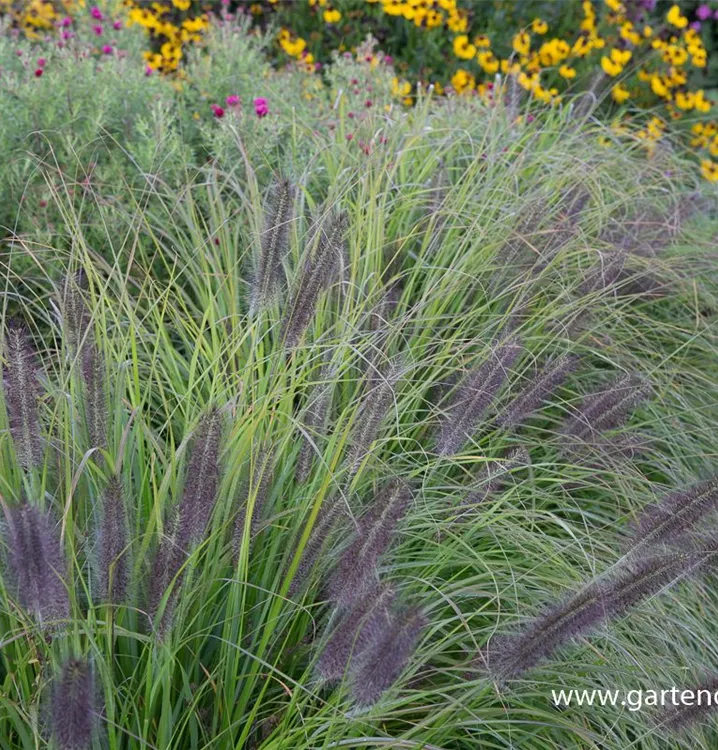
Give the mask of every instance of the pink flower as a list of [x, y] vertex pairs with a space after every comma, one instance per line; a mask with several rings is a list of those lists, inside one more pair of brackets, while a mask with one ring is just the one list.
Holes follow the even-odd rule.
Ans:
[[226, 97], [225, 102], [227, 106], [232, 107], [236, 107], [241, 105], [241, 100], [239, 96], [235, 94]]
[[68, 31], [63, 31], [61, 37], [62, 35], [62, 39], [67, 40], [71, 39], [73, 35], [72, 32]]
[[151, 76], [153, 73], [153, 69], [150, 65], [146, 65], [145, 68], [145, 76]]
[[255, 113], [257, 117], [261, 118], [269, 114], [269, 109], [267, 100], [263, 97], [254, 98], [253, 102]]
[[103, 20], [103, 15], [101, 11], [97, 6], [93, 6], [91, 9], [91, 15], [94, 19], [99, 20]]
[[108, 45], [103, 45], [102, 49], [102, 53], [106, 55], [111, 55], [113, 52], [113, 48], [111, 45], [107, 44]]
[[70, 17], [64, 17], [60, 23], [61, 27], [68, 27], [73, 24], [72, 23], [72, 18]]
[[44, 58], [39, 58], [37, 61], [37, 66], [40, 68], [44, 68], [46, 64], [46, 59]]
[[696, 12], [696, 16], [700, 21], [704, 21], [711, 17], [712, 12], [710, 7], [705, 4], [701, 4], [698, 8]]
[[103, 29], [102, 25], [93, 25], [92, 29], [95, 34], [99, 36], [103, 34]]
[[43, 71], [41, 68], [37, 68], [34, 73], [35, 77], [39, 78], [40, 77], [43, 75]]
[[221, 118], [225, 115], [225, 110], [220, 106], [216, 104], [212, 104], [210, 107], [213, 113], [216, 118]]
[[113, 23], [113, 28], [116, 30], [121, 30], [123, 26], [122, 21], [121, 21], [118, 20]]
[[365, 107], [367, 107], [368, 108], [373, 106], [373, 103], [371, 99], [367, 99], [365, 102]]

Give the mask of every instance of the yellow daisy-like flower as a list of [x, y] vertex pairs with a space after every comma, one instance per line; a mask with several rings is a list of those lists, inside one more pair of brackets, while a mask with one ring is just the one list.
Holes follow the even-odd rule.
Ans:
[[559, 75], [568, 80], [572, 79], [577, 75], [575, 68], [564, 64], [558, 69]]
[[632, 52], [629, 50], [620, 50], [615, 48], [611, 50], [610, 54], [612, 61], [623, 66], [629, 62], [632, 56]]
[[524, 32], [520, 32], [514, 36], [512, 43], [513, 48], [519, 55], [528, 55], [530, 48], [530, 37], [528, 33]]
[[710, 111], [711, 107], [711, 102], [705, 98], [704, 92], [701, 88], [695, 92], [694, 97], [694, 106], [697, 112], [706, 113]]
[[651, 78], [651, 88], [654, 94], [660, 97], [665, 98], [670, 96], [668, 88], [661, 77], [657, 75], [653, 75]]
[[340, 21], [342, 17], [341, 13], [335, 9], [326, 9], [323, 14], [324, 21], [328, 24], [332, 24], [336, 23]]
[[674, 4], [667, 13], [666, 18], [667, 22], [676, 28], [681, 29], [685, 28], [688, 24], [688, 19], [682, 15], [679, 5]]
[[533, 32], [537, 34], [542, 35], [546, 33], [548, 29], [548, 24], [543, 20], [539, 18], [535, 18], [532, 22], [531, 27]]
[[701, 173], [704, 178], [711, 182], [718, 181], [718, 164], [710, 159], [705, 159], [701, 161]]
[[499, 69], [499, 61], [491, 51], [487, 50], [478, 53], [477, 57], [477, 61], [481, 68], [489, 75], [493, 75], [497, 73]]
[[604, 55], [601, 59], [601, 66], [604, 72], [607, 76], [614, 77], [620, 74], [623, 70], [623, 66], [617, 63], [608, 57]]
[[484, 35], [477, 35], [473, 41], [474, 45], [478, 48], [488, 48], [491, 46], [491, 42], [488, 36]]
[[676, 93], [675, 100], [675, 104], [680, 110], [687, 111], [693, 109], [695, 105], [695, 95], [691, 92], [680, 92], [680, 91]]
[[460, 94], [468, 90], [472, 90], [475, 86], [475, 80], [473, 76], [464, 69], [458, 69], [451, 79], [451, 84], [458, 94]]
[[188, 10], [191, 5], [191, 0], [172, 0], [172, 5], [176, 8], [182, 11]]
[[453, 44], [453, 50], [456, 57], [467, 60], [472, 59], [475, 57], [477, 50], [476, 46], [470, 43], [467, 35], [460, 35], [455, 38]]
[[623, 86], [622, 84], [618, 83], [612, 87], [611, 94], [613, 99], [619, 104], [623, 103], [630, 98], [630, 91]]

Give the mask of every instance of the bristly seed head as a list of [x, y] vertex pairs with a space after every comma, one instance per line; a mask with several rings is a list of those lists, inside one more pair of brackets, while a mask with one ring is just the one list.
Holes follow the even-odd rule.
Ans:
[[510, 337], [496, 346], [485, 363], [471, 371], [456, 391], [441, 424], [440, 432], [437, 442], [437, 452], [442, 456], [455, 455], [472, 435], [475, 431], [481, 418], [491, 404], [506, 378], [508, 371], [523, 350], [517, 337]]
[[43, 443], [38, 412], [38, 404], [40, 389], [37, 377], [38, 367], [26, 327], [18, 321], [10, 321], [6, 327], [5, 340], [4, 400], [8, 418], [10, 431], [19, 463], [26, 469], [34, 468], [42, 462]]
[[95, 688], [91, 668], [85, 660], [77, 659], [69, 659], [63, 666], [59, 674], [55, 679], [52, 692], [51, 720], [53, 736], [59, 750], [85, 750], [91, 746], [96, 728]]
[[631, 552], [635, 552], [648, 544], [666, 543], [671, 542], [694, 526], [701, 520], [718, 508], [718, 477], [713, 477], [707, 481], [667, 494], [656, 503], [645, 509], [639, 518], [633, 530]]
[[576, 412], [564, 422], [564, 426], [561, 432], [565, 443], [569, 447], [574, 440], [592, 441], [600, 433], [620, 427], [629, 416], [633, 408], [649, 394], [651, 388], [641, 379], [633, 374], [616, 377], [604, 390], [592, 394], [586, 397]]
[[282, 265], [289, 249], [289, 232], [294, 216], [294, 208], [295, 188], [287, 178], [276, 180], [265, 210], [265, 224], [261, 236], [259, 260], [252, 292], [251, 315], [266, 306], [274, 297], [282, 283], [283, 270]]
[[514, 398], [497, 418], [497, 425], [506, 428], [513, 428], [519, 426], [535, 412], [542, 408], [547, 399], [563, 382], [569, 373], [575, 369], [579, 359], [570, 355], [565, 355], [552, 362], [541, 372], [530, 381], [519, 395]]
[[371, 706], [379, 700], [386, 690], [392, 686], [405, 668], [427, 623], [425, 615], [419, 609], [406, 609], [393, 615], [390, 623], [383, 635], [361, 653], [352, 665], [351, 672], [351, 695], [360, 706]]
[[9, 552], [9, 565], [11, 577], [17, 589], [17, 594], [22, 605], [37, 618], [40, 623], [68, 618], [69, 614], [69, 602], [66, 584], [67, 576], [65, 559], [50, 515], [42, 513], [35, 507], [25, 503], [9, 510], [6, 540]]
[[377, 584], [367, 590], [363, 597], [349, 610], [345, 613], [327, 640], [316, 664], [316, 672], [321, 679], [327, 682], [339, 681], [345, 674], [350, 663], [359, 658], [364, 651], [381, 640], [392, 623], [390, 609], [393, 603], [395, 594], [393, 588], [387, 585]]
[[349, 607], [354, 605], [375, 582], [377, 577], [377, 565], [390, 546], [399, 523], [407, 511], [412, 501], [412, 494], [408, 486], [399, 480], [391, 480], [377, 493], [370, 509], [359, 519], [357, 534], [338, 562], [327, 585], [328, 595], [338, 606]]
[[321, 292], [332, 284], [342, 263], [345, 237], [348, 226], [348, 219], [345, 213], [335, 212], [321, 222], [316, 230], [318, 236], [316, 247], [307, 249], [302, 270], [296, 284], [293, 295], [283, 321], [281, 338], [287, 348], [295, 348], [314, 315]]
[[370, 450], [373, 443], [376, 439], [380, 428], [393, 403], [396, 386], [403, 374], [402, 361], [391, 363], [386, 372], [372, 372], [364, 381], [363, 401], [357, 413], [356, 425], [352, 433], [347, 460], [350, 476], [355, 475]]
[[101, 595], [108, 603], [118, 603], [124, 600], [127, 591], [128, 577], [127, 544], [128, 540], [126, 510], [122, 480], [114, 475], [108, 482], [103, 494], [101, 514], [101, 522], [98, 535], [98, 560]]
[[182, 499], [179, 506], [177, 545], [188, 553], [191, 545], [202, 540], [210, 520], [217, 494], [219, 481], [219, 458], [223, 424], [222, 415], [219, 409], [212, 407], [202, 418], [196, 428], [187, 464]]

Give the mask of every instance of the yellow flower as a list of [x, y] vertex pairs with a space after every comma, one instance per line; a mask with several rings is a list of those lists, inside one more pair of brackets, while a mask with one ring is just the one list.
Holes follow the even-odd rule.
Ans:
[[483, 51], [478, 53], [477, 57], [477, 61], [480, 66], [487, 74], [492, 75], [496, 74], [499, 69], [499, 61], [491, 51]]
[[654, 74], [651, 79], [651, 88], [654, 94], [660, 97], [664, 98], [670, 96], [668, 88], [660, 76]]
[[188, 10], [191, 5], [191, 0], [172, 0], [172, 5], [176, 8], [182, 11]]
[[491, 46], [491, 42], [488, 36], [484, 35], [477, 35], [473, 41], [474, 45], [478, 48], [488, 48]]
[[537, 34], [542, 35], [546, 33], [548, 29], [548, 24], [544, 21], [539, 18], [535, 18], [532, 22], [531, 27], [533, 32]]
[[705, 49], [700, 49], [695, 52], [692, 56], [691, 61], [694, 66], [700, 68], [706, 67], [707, 59], [707, 54]]
[[468, 17], [465, 11], [454, 11], [449, 16], [447, 20], [447, 26], [452, 32], [459, 33], [465, 33], [468, 27]]
[[467, 35], [461, 35], [456, 37], [455, 38], [453, 44], [453, 50], [456, 57], [467, 60], [472, 59], [476, 54], [476, 46], [470, 43]]
[[650, 26], [646, 25], [643, 29], [643, 35], [646, 39], [651, 38], [653, 34], [653, 30]]
[[559, 75], [568, 80], [572, 79], [576, 76], [576, 72], [575, 68], [569, 66], [564, 64], [559, 69]]
[[514, 36], [512, 44], [514, 50], [521, 55], [528, 55], [530, 48], [530, 38], [527, 32], [520, 32]]
[[287, 54], [293, 57], [299, 58], [306, 47], [306, 41], [300, 37], [293, 40], [285, 36], [286, 37], [280, 37], [280, 45]]
[[475, 80], [473, 76], [464, 69], [458, 69], [451, 79], [451, 84], [458, 94], [460, 94], [467, 90], [472, 90], [475, 86]]
[[666, 18], [667, 22], [678, 29], [684, 29], [688, 24], [688, 19], [682, 15], [679, 5], [674, 4], [667, 13]]
[[687, 60], [688, 54], [685, 48], [674, 45], [668, 45], [664, 51], [662, 56], [664, 61], [675, 66], [682, 66]]
[[675, 105], [680, 109], [685, 111], [693, 109], [695, 104], [695, 98], [693, 93], [689, 92], [680, 92], [680, 91], [676, 93], [675, 100]]
[[625, 88], [622, 84], [618, 83], [612, 87], [611, 93], [614, 100], [619, 104], [624, 103], [630, 96], [629, 90]]
[[605, 4], [615, 13], [619, 14], [623, 12], [624, 8], [620, 0], [605, 0]]
[[623, 70], [623, 66], [615, 62], [608, 57], [604, 56], [601, 59], [601, 65], [604, 72], [609, 76], [614, 77], [620, 74]]
[[630, 21], [626, 21], [621, 27], [620, 32], [620, 36], [624, 39], [635, 45], [640, 44], [641, 40], [641, 36], [634, 29], [633, 25]]
[[336, 23], [340, 21], [342, 17], [341, 13], [335, 9], [326, 9], [323, 14], [324, 21], [328, 24], [332, 24]]
[[407, 81], [403, 80], [401, 81], [395, 76], [392, 81], [392, 95], [399, 97], [406, 97], [410, 95], [411, 91], [411, 84]]
[[712, 182], [717, 181], [718, 179], [718, 164], [710, 159], [705, 159], [701, 161], [701, 173], [704, 178]]
[[632, 54], [630, 50], [621, 50], [613, 48], [610, 53], [612, 61], [623, 66], [630, 61]]
[[709, 112], [711, 108], [711, 102], [705, 98], [703, 90], [701, 88], [695, 92], [694, 97], [694, 104], [696, 111], [703, 113]]

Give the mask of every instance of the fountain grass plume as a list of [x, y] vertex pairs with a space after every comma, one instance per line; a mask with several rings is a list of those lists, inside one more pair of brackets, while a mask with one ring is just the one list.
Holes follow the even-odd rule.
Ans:
[[641, 401], [645, 399], [650, 391], [649, 385], [636, 375], [629, 374], [616, 377], [603, 390], [590, 394], [564, 423], [561, 433], [567, 445], [576, 440], [590, 441], [602, 432], [617, 428], [624, 423], [635, 406]]
[[102, 496], [101, 519], [98, 531], [98, 565], [101, 596], [109, 603], [115, 604], [123, 601], [127, 593], [128, 583], [128, 562], [127, 555], [128, 535], [125, 498], [121, 479], [117, 476], [111, 476]]
[[204, 540], [216, 501], [220, 477], [219, 461], [223, 424], [222, 412], [216, 407], [212, 407], [202, 418], [196, 428], [185, 474], [185, 481], [180, 502], [173, 512], [170, 527], [173, 531], [162, 539], [155, 554], [148, 594], [148, 610], [153, 618], [158, 612], [167, 589], [174, 580], [175, 586], [167, 599], [160, 623], [160, 633], [164, 635], [170, 627], [177, 595], [183, 579], [183, 567], [194, 545]]
[[427, 624], [427, 620], [423, 612], [417, 608], [405, 608], [392, 615], [389, 625], [384, 628], [383, 634], [379, 635], [370, 646], [364, 649], [352, 665], [350, 676], [350, 688], [353, 699], [360, 706], [366, 707], [374, 705], [397, 680], [414, 652], [420, 637]]
[[319, 382], [311, 388], [302, 418], [303, 428], [309, 435], [302, 433], [300, 437], [301, 445], [297, 459], [295, 474], [296, 482], [305, 483], [311, 471], [315, 453], [312, 441], [321, 438], [325, 432], [334, 393], [334, 385], [331, 368], [325, 366], [320, 371]]
[[647, 550], [643, 557], [631, 560], [620, 566], [614, 575], [593, 581], [558, 605], [529, 622], [516, 633], [495, 638], [476, 659], [475, 664], [478, 668], [487, 670], [495, 680], [500, 682], [521, 676], [549, 657], [560, 647], [590, 632], [603, 623], [620, 617], [645, 600], [680, 580], [715, 566], [718, 559], [718, 536], [692, 542], [685, 549], [655, 548]]
[[341, 515], [341, 509], [338, 499], [331, 498], [323, 503], [303, 551], [298, 565], [289, 587], [289, 595], [294, 596], [299, 592], [309, 577], [328, 541], [332, 533], [338, 525]]
[[182, 499], [179, 506], [177, 539], [180, 546], [189, 552], [189, 546], [203, 539], [215, 505], [220, 477], [219, 459], [223, 426], [222, 412], [216, 407], [212, 407], [202, 418], [196, 428], [186, 468]]
[[694, 695], [690, 698], [694, 703], [684, 703], [670, 707], [664, 712], [655, 717], [658, 730], [666, 728], [674, 732], [682, 732], [703, 719], [707, 719], [718, 710], [718, 674], [707, 675], [700, 684], [693, 688], [686, 690]]
[[8, 509], [6, 537], [10, 578], [15, 585], [17, 595], [22, 606], [42, 624], [69, 617], [69, 602], [67, 586], [67, 569], [57, 530], [49, 513], [43, 513], [36, 507], [24, 501], [23, 505]]
[[350, 447], [346, 460], [350, 477], [355, 474], [370, 451], [373, 444], [377, 437], [382, 424], [393, 404], [395, 395], [395, 389], [403, 374], [403, 362], [399, 360], [389, 364], [384, 370], [371, 370], [365, 378], [361, 404], [358, 410], [354, 428], [350, 440]]
[[392, 543], [398, 524], [407, 511], [412, 500], [412, 493], [408, 486], [400, 480], [390, 480], [379, 490], [371, 506], [358, 522], [358, 527], [353, 540], [346, 549], [337, 563], [327, 585], [328, 597], [340, 607], [352, 607], [375, 582], [377, 577], [377, 565]]
[[471, 371], [455, 392], [442, 421], [436, 447], [438, 454], [442, 456], [456, 455], [476, 430], [481, 419], [501, 388], [512, 365], [523, 350], [518, 338], [513, 336], [497, 344], [492, 350], [486, 362]]
[[571, 355], [564, 355], [551, 362], [527, 384], [524, 388], [507, 406], [498, 416], [496, 420], [497, 424], [504, 428], [514, 428], [520, 425], [534, 413], [542, 408], [548, 398], [565, 380], [569, 373], [576, 369], [578, 362], [578, 358]]
[[98, 712], [95, 703], [95, 690], [93, 674], [90, 666], [85, 659], [70, 658], [66, 661], [55, 678], [52, 690], [51, 721], [53, 738], [58, 750], [87, 750], [91, 747], [96, 733]]
[[641, 513], [634, 526], [631, 538], [631, 552], [635, 552], [646, 544], [669, 543], [693, 528], [696, 524], [718, 508], [718, 476], [708, 480], [664, 495], [658, 502], [649, 506]]
[[38, 466], [42, 461], [43, 453], [43, 443], [38, 406], [40, 391], [38, 376], [39, 369], [25, 324], [13, 319], [7, 324], [5, 334], [5, 363], [3, 385], [4, 397], [10, 432], [18, 461], [25, 469], [31, 469]]
[[395, 590], [390, 586], [377, 583], [368, 589], [355, 605], [343, 614], [324, 645], [315, 666], [315, 670], [319, 678], [326, 682], [336, 682], [344, 676], [353, 660], [360, 658], [363, 652], [381, 639], [391, 624], [391, 609], [395, 596]]
[[282, 283], [283, 269], [283, 262], [289, 251], [289, 232], [294, 215], [295, 188], [287, 178], [280, 178], [273, 185], [265, 210], [265, 221], [260, 240], [260, 250], [254, 282], [252, 287], [251, 314], [268, 305], [276, 295]]
[[281, 338], [287, 348], [295, 348], [314, 315], [321, 292], [329, 287], [335, 280], [345, 252], [344, 240], [348, 225], [348, 219], [346, 214], [336, 211], [320, 222], [316, 230], [317, 240], [310, 242], [306, 252], [304, 262], [283, 320]]

